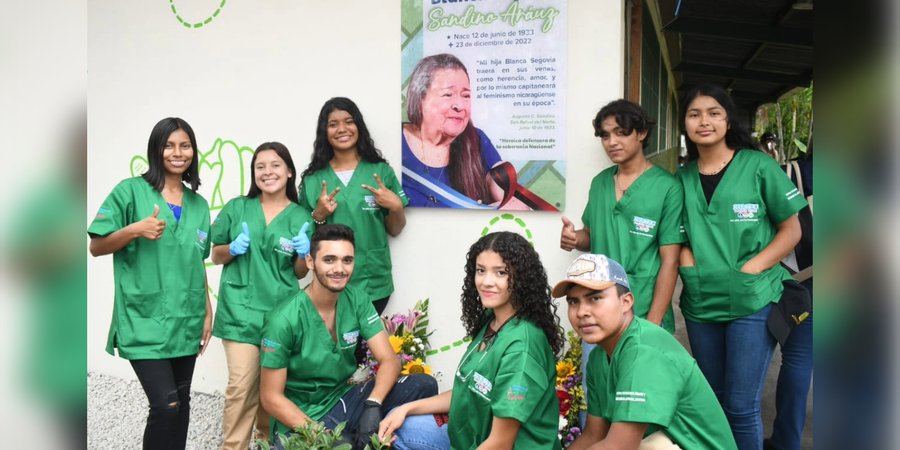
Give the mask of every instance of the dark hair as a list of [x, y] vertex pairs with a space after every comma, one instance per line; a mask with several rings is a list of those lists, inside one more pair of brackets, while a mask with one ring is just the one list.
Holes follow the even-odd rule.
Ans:
[[295, 182], [296, 172], [295, 166], [289, 151], [285, 145], [279, 142], [274, 141], [272, 142], [266, 142], [257, 147], [252, 157], [250, 167], [251, 175], [250, 173], [251, 184], [246, 197], [251, 198], [256, 198], [261, 192], [255, 181], [255, 163], [260, 152], [265, 151], [272, 150], [284, 161], [288, 168], [290, 173], [286, 185], [286, 194], [289, 200], [295, 203], [299, 203], [298, 198], [297, 186]]
[[531, 244], [521, 235], [511, 232], [494, 232], [482, 237], [472, 245], [468, 251], [461, 297], [462, 307], [462, 320], [468, 335], [474, 337], [487, 321], [488, 317], [480, 300], [475, 284], [476, 259], [483, 251], [493, 251], [500, 255], [509, 270], [509, 281], [510, 301], [515, 311], [515, 316], [529, 321], [541, 329], [545, 334], [554, 354], [560, 354], [564, 341], [556, 306], [552, 299], [546, 273], [538, 255]]
[[[481, 152], [481, 140], [471, 118], [462, 133], [454, 139], [450, 146], [450, 157], [447, 169], [451, 187], [475, 200], [480, 200], [484, 203], [490, 203], [491, 199], [485, 176], [487, 170]], [[443, 53], [426, 57], [419, 61], [411, 74], [407, 92], [407, 114], [411, 123], [420, 128], [423, 120], [422, 103], [431, 84], [433, 73], [438, 70], [461, 70], [468, 76], [466, 68], [460, 60], [451, 54]]]
[[613, 101], [602, 107], [592, 122], [595, 131], [594, 135], [598, 137], [603, 137], [604, 132], [602, 128], [602, 123], [607, 117], [614, 116], [619, 127], [624, 131], [626, 135], [631, 135], [634, 131], [641, 132], [648, 132], [645, 138], [642, 142], [642, 147], [647, 148], [656, 121], [651, 118], [642, 107], [634, 103], [624, 99], [621, 99]]
[[314, 259], [321, 241], [347, 241], [355, 246], [355, 240], [353, 230], [345, 225], [341, 224], [327, 224], [316, 227], [310, 239], [310, 254]]
[[703, 84], [689, 90], [681, 104], [680, 119], [680, 126], [685, 139], [688, 161], [693, 161], [699, 159], [699, 152], [696, 144], [688, 138], [685, 122], [688, 108], [693, 100], [700, 96], [709, 96], [716, 100], [723, 108], [727, 116], [728, 126], [725, 137], [726, 145], [733, 150], [738, 151], [746, 149], [759, 150], [756, 143], [748, 131], [738, 119], [737, 109], [729, 94], [722, 87], [711, 84]]
[[628, 293], [631, 292], [629, 288], [619, 284], [615, 284], [616, 290], [619, 297], [623, 296]]
[[358, 130], [357, 152], [362, 159], [371, 163], [386, 162], [379, 149], [377, 149], [366, 125], [361, 111], [353, 101], [344, 97], [334, 97], [325, 102], [320, 111], [318, 118], [314, 147], [310, 163], [301, 176], [301, 182], [306, 176], [324, 168], [334, 156], [334, 150], [328, 140], [327, 131], [328, 118], [331, 113], [336, 110], [344, 111], [350, 114]]
[[193, 154], [189, 167], [182, 175], [182, 181], [188, 183], [192, 191], [196, 192], [201, 183], [199, 177], [199, 153], [194, 132], [188, 123], [181, 118], [171, 117], [160, 120], [151, 132], [148, 142], [147, 157], [149, 168], [142, 176], [145, 180], [157, 190], [161, 192], [165, 184], [165, 171], [163, 159], [164, 149], [170, 135], [177, 130], [183, 130], [188, 136], [192, 146]]

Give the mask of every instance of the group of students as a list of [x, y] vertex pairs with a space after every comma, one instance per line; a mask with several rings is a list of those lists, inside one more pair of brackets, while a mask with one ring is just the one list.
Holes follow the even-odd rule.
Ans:
[[[311, 164], [302, 174], [298, 193], [295, 167], [287, 149], [276, 141], [263, 144], [253, 154], [249, 194], [229, 201], [210, 227], [208, 203], [196, 193], [199, 183], [194, 133], [186, 122], [173, 118], [161, 120], [150, 135], [147, 174], [122, 181], [104, 202], [88, 230], [93, 256], [114, 253], [115, 303], [107, 350], [130, 360], [151, 404], [143, 448], [185, 448], [189, 415], [189, 390], [195, 360], [214, 335], [224, 340], [229, 373], [224, 420], [225, 448], [247, 448], [255, 421], [258, 438], [272, 441], [311, 420], [324, 422], [330, 428], [347, 421], [347, 439], [360, 449], [373, 434], [399, 448], [558, 448], [559, 407], [555, 391], [555, 356], [562, 351], [563, 337], [553, 297], [565, 297], [571, 325], [585, 340], [586, 429], [568, 448], [762, 448], [761, 387], [775, 343], [765, 322], [789, 275], [778, 263], [800, 239], [796, 214], [806, 203], [775, 162], [754, 148], [724, 89], [703, 85], [687, 94], [681, 119], [688, 146], [688, 163], [674, 176], [648, 162], [642, 155], [654, 122], [637, 105], [620, 99], [602, 108], [593, 125], [613, 165], [594, 178], [581, 230], [564, 217], [560, 248], [587, 251], [571, 264], [565, 279], [551, 289], [538, 254], [527, 240], [511, 232], [482, 236], [468, 251], [461, 295], [462, 322], [471, 341], [454, 375], [453, 390], [438, 394], [435, 380], [425, 375], [403, 376], [379, 318], [393, 289], [387, 235], [397, 236], [405, 225], [404, 207], [408, 202], [392, 169], [377, 150], [355, 103], [345, 98], [330, 99], [321, 110]], [[680, 299], [694, 358], [673, 338], [671, 300], [679, 273], [685, 286]], [[355, 368], [360, 339], [365, 340], [380, 366], [374, 380], [354, 386], [347, 383]], [[214, 324], [203, 263], [211, 251], [213, 263], [224, 264]], [[302, 290], [296, 281], [312, 271], [311, 283]]]

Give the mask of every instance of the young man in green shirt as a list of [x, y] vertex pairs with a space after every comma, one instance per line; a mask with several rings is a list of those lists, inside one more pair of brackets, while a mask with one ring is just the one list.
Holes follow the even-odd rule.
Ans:
[[[352, 230], [344, 225], [330, 224], [318, 227], [311, 239], [310, 252], [306, 257], [306, 265], [313, 274], [311, 284], [301, 292], [276, 306], [267, 318], [261, 344], [261, 372], [260, 395], [263, 406], [275, 420], [272, 436], [287, 433], [311, 420], [323, 422], [330, 430], [342, 422], [347, 422], [344, 435], [350, 440], [356, 439], [355, 448], [362, 448], [376, 430], [383, 415], [400, 404], [437, 394], [437, 382], [429, 375], [417, 374], [398, 378], [401, 370], [398, 357], [393, 351], [380, 319], [368, 295], [347, 286], [354, 269], [354, 236]], [[353, 386], [348, 381], [357, 368], [355, 352], [360, 339], [364, 339], [378, 362], [378, 371], [374, 380]], [[280, 441], [275, 436], [276, 448], [280, 448]]]
[[663, 329], [635, 316], [633, 311], [634, 299], [625, 269], [617, 262], [603, 255], [585, 254], [578, 257], [569, 267], [566, 278], [553, 287], [553, 297], [565, 297], [568, 304], [568, 317], [573, 327], [585, 341], [600, 346], [590, 356], [586, 373], [588, 418], [584, 431], [570, 446], [568, 450], [597, 449], [633, 450], [638, 449], [705, 449], [732, 450], [737, 448], [729, 424], [715, 395], [694, 360], [677, 340]]

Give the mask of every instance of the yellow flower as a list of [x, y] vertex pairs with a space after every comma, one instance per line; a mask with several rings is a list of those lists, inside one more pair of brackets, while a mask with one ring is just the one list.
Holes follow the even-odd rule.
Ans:
[[557, 381], [557, 385], [563, 384], [569, 376], [575, 375], [576, 370], [575, 366], [568, 361], [563, 360], [556, 363]]
[[401, 373], [403, 375], [418, 374], [422, 373], [426, 374], [431, 375], [432, 371], [430, 366], [424, 364], [422, 360], [417, 358], [405, 364]]
[[391, 346], [393, 350], [396, 354], [400, 354], [401, 352], [404, 341], [404, 339], [400, 337], [393, 335], [389, 335], [389, 341]]

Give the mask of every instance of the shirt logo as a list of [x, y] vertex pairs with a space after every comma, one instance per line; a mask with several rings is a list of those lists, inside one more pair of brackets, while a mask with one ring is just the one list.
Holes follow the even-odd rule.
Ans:
[[275, 250], [288, 255], [292, 255], [294, 251], [292, 240], [284, 237], [279, 237], [279, 246]]
[[201, 248], [205, 246], [207, 241], [208, 233], [198, 228], [197, 231], [197, 239], [198, 237], [197, 243]]
[[354, 330], [354, 331], [343, 333], [342, 337], [346, 344], [349, 345], [356, 345], [358, 340], [359, 332], [359, 330]]
[[646, 402], [646, 393], [642, 392], [626, 391], [617, 391], [615, 397], [615, 401], [620, 402], [637, 402], [642, 403]]
[[473, 375], [473, 386], [475, 391], [485, 397], [489, 395], [492, 389], [492, 385], [491, 381], [476, 371]]
[[261, 350], [264, 352], [273, 352], [277, 350], [281, 347], [281, 344], [266, 337], [263, 337], [261, 341]]
[[112, 212], [111, 210], [103, 208], [99, 208], [99, 209], [95, 217], [98, 218], [104, 218], [106, 214]]
[[378, 207], [377, 203], [373, 195], [366, 195], [364, 198], [367, 208], [365, 209], [377, 209]]
[[754, 203], [748, 203], [746, 204], [733, 204], [733, 211], [736, 215], [737, 219], [732, 221], [758, 221], [757, 214], [759, 209], [759, 205]]
[[514, 401], [524, 400], [526, 391], [529, 389], [525, 386], [517, 385], [511, 385], [507, 393], [507, 400]]

